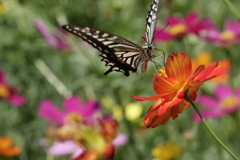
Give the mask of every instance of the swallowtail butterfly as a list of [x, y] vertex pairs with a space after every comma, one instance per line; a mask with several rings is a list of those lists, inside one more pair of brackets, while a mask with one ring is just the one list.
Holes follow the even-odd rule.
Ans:
[[109, 70], [108, 70], [103, 74], [106, 75], [111, 72], [114, 71], [122, 72], [125, 76], [129, 76], [129, 71], [136, 72], [140, 63], [141, 65], [141, 71], [144, 72], [147, 70], [147, 64], [149, 60], [153, 57], [152, 51], [155, 47], [153, 43], [154, 34], [156, 26], [157, 17], [159, 2], [161, 0], [153, 0], [148, 12], [146, 20], [146, 39], [145, 46], [141, 47], [121, 37], [99, 30], [79, 25], [66, 25], [62, 26], [63, 29], [81, 38], [88, 43], [101, 52], [100, 57], [102, 57], [101, 61], [103, 61], [106, 63], [105, 66], [110, 66]]

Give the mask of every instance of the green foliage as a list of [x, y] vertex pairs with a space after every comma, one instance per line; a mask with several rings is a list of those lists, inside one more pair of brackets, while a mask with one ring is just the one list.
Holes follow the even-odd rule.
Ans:
[[[112, 98], [115, 104], [120, 104], [116, 98], [120, 98], [122, 106], [135, 101], [130, 96], [147, 96], [154, 95], [152, 88], [152, 78], [155, 71], [153, 65], [149, 61], [149, 70], [143, 74], [132, 74], [127, 78], [121, 73], [113, 72], [106, 76], [102, 75], [107, 69], [98, 57], [99, 52], [89, 47], [79, 39], [71, 36], [67, 40], [76, 49], [62, 51], [50, 47], [33, 26], [34, 21], [41, 20], [46, 23], [52, 33], [56, 32], [54, 28], [68, 23], [84, 25], [110, 32], [130, 40], [141, 46], [144, 44], [141, 38], [145, 30], [145, 20], [151, 0], [51, 0], [1, 0], [9, 8], [2, 14], [0, 8], [0, 47], [1, 51], [0, 58], [0, 68], [5, 71], [7, 82], [16, 87], [19, 93], [25, 97], [25, 104], [20, 108], [13, 107], [4, 100], [0, 101], [0, 136], [8, 136], [14, 139], [14, 144], [22, 146], [22, 152], [14, 157], [5, 159], [36, 160], [43, 160], [47, 157], [43, 147], [39, 146], [39, 140], [43, 137], [46, 124], [38, 115], [37, 111], [41, 100], [48, 99], [60, 107], [62, 103], [63, 96], [58, 93], [36, 66], [36, 60], [42, 60], [56, 77], [75, 95], [79, 95], [84, 100], [89, 99], [95, 99], [100, 102], [106, 96]], [[133, 134], [134, 143], [131, 141], [127, 144], [116, 149], [114, 160], [136, 160], [140, 158], [146, 160], [153, 159], [151, 151], [154, 146], [169, 141], [174, 141], [186, 149], [178, 159], [181, 160], [185, 159], [204, 160], [215, 159], [222, 160], [231, 158], [217, 143], [202, 124], [196, 124], [191, 121], [191, 116], [194, 111], [192, 107], [188, 107], [175, 121], [171, 120], [166, 124], [153, 129], [149, 129], [142, 132], [137, 132], [140, 127], [139, 123], [126, 122], [119, 119], [120, 132]], [[168, 16], [176, 16], [183, 17], [190, 12], [196, 12], [202, 17], [209, 17], [221, 29], [226, 19], [236, 20], [235, 16], [223, 1], [215, 0], [210, 1], [204, 0], [191, 1], [187, 0], [176, 1], [168, 0], [161, 0], [157, 25], [162, 27], [166, 25], [164, 21]], [[168, 54], [179, 51], [187, 53], [191, 57], [204, 50], [210, 52], [215, 60], [226, 58], [225, 50], [218, 48], [195, 37], [188, 36], [181, 41], [174, 40], [170, 42], [156, 43], [157, 48], [161, 48]], [[228, 115], [220, 119], [214, 119], [207, 121], [216, 133], [226, 144], [230, 149], [240, 157], [240, 145], [239, 128], [240, 116], [238, 112], [234, 116]], [[233, 56], [234, 81], [235, 88], [239, 83], [239, 44], [229, 49]], [[196, 136], [191, 140], [184, 139], [183, 133], [190, 129]], [[143, 112], [141, 118], [145, 115], [152, 102], [142, 102]], [[58, 160], [69, 159], [68, 155], [54, 158]], [[240, 6], [239, 0], [232, 0], [233, 5]], [[209, 93], [208, 88], [203, 86], [203, 91]], [[105, 112], [112, 112], [114, 105], [111, 109], [105, 109]]]

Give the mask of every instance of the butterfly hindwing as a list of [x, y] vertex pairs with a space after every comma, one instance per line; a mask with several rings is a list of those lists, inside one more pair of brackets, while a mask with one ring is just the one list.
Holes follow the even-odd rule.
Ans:
[[136, 72], [139, 64], [142, 58], [142, 47], [139, 46], [123, 38], [103, 31], [83, 26], [75, 25], [64, 25], [62, 28], [69, 32], [70, 32], [78, 36], [88, 43], [101, 52], [100, 56], [102, 57], [102, 61], [104, 61], [106, 66], [110, 66], [110, 69], [104, 73], [105, 75], [113, 71], [123, 72], [125, 76], [129, 76], [129, 71]]

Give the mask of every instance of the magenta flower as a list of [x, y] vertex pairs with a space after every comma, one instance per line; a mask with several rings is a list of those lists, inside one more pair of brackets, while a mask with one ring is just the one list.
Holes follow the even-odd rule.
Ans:
[[0, 99], [4, 99], [9, 102], [9, 103], [18, 107], [22, 106], [24, 104], [24, 100], [23, 96], [19, 95], [14, 87], [13, 87], [9, 85], [5, 82], [5, 75], [3, 70], [0, 70]]
[[[167, 24], [168, 22], [169, 24], [169, 26], [168, 26], [159, 34], [154, 38], [156, 39], [154, 40], [165, 41], [171, 40], [175, 38], [179, 38], [191, 33], [198, 34], [204, 27], [204, 20], [199, 20], [198, 17], [197, 13], [189, 13], [183, 20], [177, 17], [170, 17], [165, 20]], [[157, 28], [159, 29], [156, 29], [155, 34], [160, 33], [158, 32], [162, 29]]]
[[217, 29], [212, 23], [210, 20], [206, 20], [205, 23], [205, 29], [200, 32], [199, 35], [200, 37], [213, 44], [217, 46], [221, 46], [224, 47], [236, 44], [240, 39], [240, 21], [235, 22], [230, 20], [228, 20], [225, 22], [225, 26], [223, 31], [222, 32]]
[[66, 36], [67, 33], [63, 30], [60, 27], [55, 30], [57, 30], [55, 34], [53, 34], [49, 31], [47, 27], [41, 20], [38, 20], [34, 22], [34, 25], [35, 27], [42, 36], [50, 46], [56, 49], [61, 50], [67, 50], [69, 49], [69, 45], [63, 40]]
[[[199, 95], [198, 99], [197, 97], [197, 102], [204, 107], [202, 108], [204, 109], [200, 110], [200, 111], [202, 115], [205, 119], [212, 118], [216, 118], [221, 117], [225, 115], [233, 112], [239, 109], [240, 107], [240, 85], [237, 89], [236, 92], [233, 92], [231, 88], [228, 86], [220, 85], [215, 89], [214, 93], [215, 97], [214, 98], [206, 95]], [[201, 120], [197, 114], [195, 113], [192, 118], [194, 122], [201, 122]]]
[[81, 103], [79, 98], [76, 96], [72, 96], [71, 98], [65, 99], [63, 101], [63, 109], [62, 111], [52, 103], [52, 102], [48, 100], [44, 100], [40, 102], [40, 104], [38, 112], [39, 116], [49, 121], [54, 122], [60, 125], [62, 125], [64, 124], [64, 120], [67, 115], [71, 113], [79, 113], [83, 118], [87, 118], [92, 116], [98, 109], [99, 111], [100, 106], [97, 102], [90, 100], [87, 101], [83, 104]]

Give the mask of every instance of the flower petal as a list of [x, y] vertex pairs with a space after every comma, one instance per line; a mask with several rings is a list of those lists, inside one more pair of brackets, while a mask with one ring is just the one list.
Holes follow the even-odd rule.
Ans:
[[10, 95], [8, 98], [8, 101], [12, 104], [19, 107], [23, 105], [25, 101], [23, 96], [15, 94], [14, 95]]
[[240, 100], [240, 86], [238, 86], [236, 90], [236, 95]]
[[83, 148], [81, 148], [74, 143], [74, 142], [70, 140], [65, 140], [67, 141], [55, 141], [52, 146], [49, 147], [48, 152], [53, 155], [56, 156], [64, 155], [69, 154], [71, 154], [77, 151], [77, 152], [82, 151], [83, 153]]
[[214, 94], [219, 100], [223, 100], [227, 98], [229, 96], [233, 95], [233, 93], [231, 87], [224, 85], [226, 86], [222, 85], [220, 85], [215, 89]]
[[116, 137], [112, 142], [112, 144], [116, 147], [126, 144], [128, 140], [128, 136], [127, 135], [123, 133], [119, 133]]
[[[200, 111], [201, 115], [206, 119], [213, 117], [221, 117], [224, 113], [219, 110], [218, 112], [208, 111]], [[194, 113], [192, 117], [192, 120], [195, 122], [201, 122], [201, 120], [198, 114], [196, 113]]]
[[182, 22], [181, 21], [178, 17], [175, 17], [171, 16], [173, 17], [169, 17], [164, 21], [167, 23], [169, 23], [169, 26], [174, 26]]
[[167, 60], [166, 65], [166, 67], [165, 65], [167, 76], [177, 80], [180, 83], [184, 82], [190, 75], [192, 71], [192, 67], [191, 60], [185, 53], [179, 52], [178, 53], [171, 55], [170, 54]]
[[161, 97], [158, 95], [153, 95], [155, 96], [145, 97], [132, 96], [133, 99], [140, 101], [154, 101], [159, 99]]
[[80, 101], [79, 97], [75, 96], [72, 96], [72, 97], [64, 99], [63, 102], [64, 109], [66, 113], [75, 113], [73, 112], [77, 113], [81, 113], [81, 109], [79, 109], [86, 106], [82, 106], [80, 103]]
[[188, 28], [192, 27], [193, 24], [196, 24], [196, 21], [198, 17], [197, 13], [190, 13], [187, 15], [186, 16], [184, 19], [184, 21], [187, 27], [190, 27]]
[[83, 105], [80, 104], [80, 100], [78, 96], [72, 96], [72, 97], [68, 99], [64, 99], [63, 106], [64, 104], [64, 108], [67, 113], [71, 113], [75, 112], [80, 114], [81, 116], [85, 118], [90, 116], [97, 111], [100, 107], [101, 106], [97, 103], [91, 100], [88, 101]]
[[197, 99], [198, 103], [201, 105], [205, 108], [207, 108], [211, 110], [216, 110], [214, 109], [220, 108], [220, 106], [219, 102], [211, 97], [204, 95], [199, 95]]
[[61, 125], [64, 124], [64, 116], [58, 108], [51, 102], [47, 100], [44, 100], [40, 102], [40, 105], [38, 111], [39, 116], [43, 118], [54, 122]]

